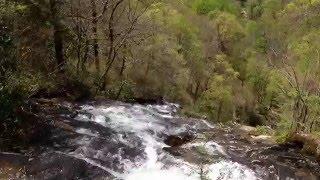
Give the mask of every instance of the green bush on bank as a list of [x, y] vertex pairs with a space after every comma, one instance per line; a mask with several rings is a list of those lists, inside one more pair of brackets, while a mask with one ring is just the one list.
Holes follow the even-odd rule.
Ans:
[[0, 83], [0, 118], [2, 129], [0, 135], [1, 136], [9, 134], [13, 134], [19, 129], [16, 129], [21, 122], [23, 120], [16, 115], [16, 111], [24, 102], [27, 99], [36, 93], [39, 89], [44, 88], [48, 88], [53, 85], [47, 80], [43, 78], [44, 76], [40, 74], [27, 72], [19, 72], [12, 73], [5, 78], [5, 80]]

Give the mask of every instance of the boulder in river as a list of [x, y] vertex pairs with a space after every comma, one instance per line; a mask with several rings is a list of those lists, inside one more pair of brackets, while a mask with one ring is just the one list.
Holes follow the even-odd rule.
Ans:
[[169, 153], [174, 156], [182, 156], [182, 154], [185, 153], [181, 151], [183, 150], [178, 147], [164, 147], [163, 150]]
[[246, 135], [256, 135], [257, 133], [257, 128], [251, 126], [241, 125], [241, 126], [237, 128], [241, 134]]
[[167, 137], [164, 141], [164, 143], [168, 145], [169, 146], [173, 147], [177, 147], [192, 141], [195, 137], [193, 134], [189, 133], [180, 133], [182, 134], [175, 135], [171, 135], [167, 136]]

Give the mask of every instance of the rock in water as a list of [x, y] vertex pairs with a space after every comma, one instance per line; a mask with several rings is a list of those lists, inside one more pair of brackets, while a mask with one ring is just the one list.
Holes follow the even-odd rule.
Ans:
[[190, 133], [183, 133], [179, 135], [169, 135], [164, 141], [164, 143], [168, 145], [169, 146], [173, 147], [177, 147], [192, 141], [195, 137]]
[[173, 155], [174, 156], [182, 156], [183, 152], [180, 151], [182, 150], [178, 148], [180, 147], [164, 147], [163, 150]]

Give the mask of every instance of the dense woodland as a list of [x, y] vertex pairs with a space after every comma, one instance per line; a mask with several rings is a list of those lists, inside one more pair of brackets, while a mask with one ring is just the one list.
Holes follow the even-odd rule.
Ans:
[[101, 97], [129, 102], [139, 98], [150, 99], [163, 98], [168, 101], [180, 103], [183, 107], [182, 113], [188, 116], [205, 117], [215, 122], [237, 122], [261, 127], [268, 126], [276, 130], [276, 135], [281, 139], [293, 132], [305, 132], [317, 134], [320, 130], [320, 0], [0, 0], [0, 106], [1, 128], [6, 132], [12, 131], [23, 119], [16, 116], [15, 110], [28, 98], [45, 96], [52, 97], [61, 95], [63, 90], [72, 100], [81, 100], [96, 97]]

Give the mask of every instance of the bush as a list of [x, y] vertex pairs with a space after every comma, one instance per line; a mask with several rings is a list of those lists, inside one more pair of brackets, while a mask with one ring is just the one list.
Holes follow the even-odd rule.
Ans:
[[38, 73], [31, 73], [22, 71], [18, 73], [11, 73], [9, 76], [8, 74], [0, 84], [0, 110], [1, 130], [1, 137], [5, 133], [14, 134], [15, 130], [17, 130], [19, 123], [21, 123], [21, 119], [16, 116], [16, 110], [23, 104], [24, 100], [32, 96], [36, 92], [40, 89], [44, 87], [49, 87], [51, 83], [47, 79], [43, 78], [44, 76]]
[[2, 121], [8, 121], [8, 119], [12, 119], [14, 116], [14, 112], [15, 108], [22, 104], [23, 98], [23, 96], [20, 90], [19, 89], [9, 90], [9, 89], [2, 86], [0, 90], [0, 117]]
[[205, 117], [204, 113], [199, 112], [198, 108], [194, 106], [188, 106], [184, 108], [183, 108], [180, 113], [184, 116], [193, 118], [202, 119], [206, 119], [206, 115]]
[[277, 128], [275, 133], [276, 141], [280, 143], [282, 143], [286, 141], [290, 136], [292, 133], [292, 129], [291, 125], [292, 121], [290, 121], [290, 119], [285, 116], [282, 116], [279, 123], [277, 124]]

